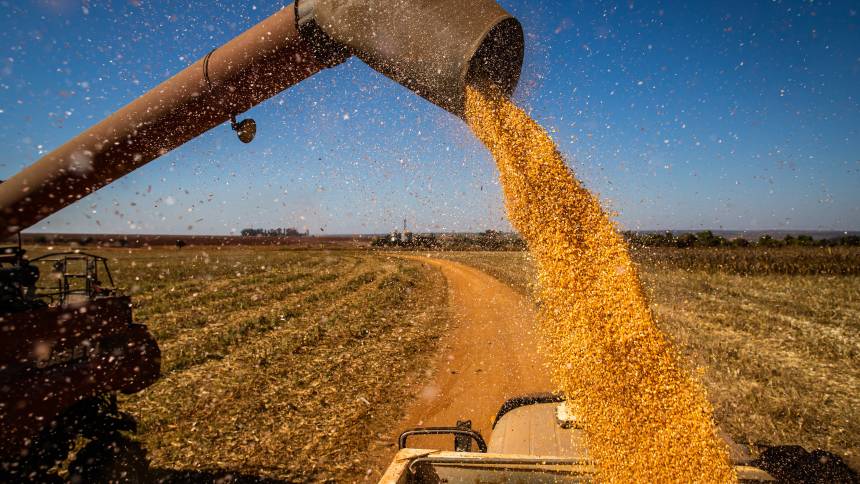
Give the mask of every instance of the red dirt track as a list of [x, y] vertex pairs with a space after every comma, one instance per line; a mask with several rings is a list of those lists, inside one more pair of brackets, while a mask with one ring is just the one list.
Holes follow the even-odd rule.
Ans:
[[[452, 261], [415, 256], [410, 259], [420, 260], [440, 269], [448, 281], [449, 303], [455, 323], [454, 329], [442, 338], [433, 366], [432, 380], [417, 392], [417, 396], [406, 408], [406, 415], [396, 432], [415, 426], [454, 426], [458, 420], [471, 420], [473, 428], [477, 430], [488, 440], [492, 429], [492, 421], [502, 404], [509, 398], [525, 394], [552, 390], [548, 370], [543, 366], [538, 350], [534, 308], [532, 302], [502, 282], [476, 269]], [[409, 447], [452, 449], [453, 437], [414, 437], [415, 441], [409, 440]]]

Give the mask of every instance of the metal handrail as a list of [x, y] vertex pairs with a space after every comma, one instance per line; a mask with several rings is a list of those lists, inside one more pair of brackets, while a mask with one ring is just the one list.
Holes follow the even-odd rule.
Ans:
[[408, 437], [414, 435], [449, 435], [447, 434], [467, 436], [473, 439], [477, 444], [480, 452], [487, 453], [487, 445], [481, 434], [474, 430], [458, 427], [420, 427], [418, 428], [408, 429], [401, 433], [398, 440], [399, 449], [405, 448]]

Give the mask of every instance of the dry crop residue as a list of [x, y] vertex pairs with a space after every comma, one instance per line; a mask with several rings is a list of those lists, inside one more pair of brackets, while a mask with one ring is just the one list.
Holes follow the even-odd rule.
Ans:
[[[849, 267], [860, 266], [860, 248], [829, 254], [827, 249], [813, 247], [793, 248], [659, 248], [630, 246], [630, 251], [658, 325], [690, 363], [707, 369], [700, 377], [713, 404], [715, 421], [735, 442], [774, 445], [800, 445], [808, 449], [822, 448], [840, 455], [855, 469], [860, 468], [860, 422], [855, 415], [860, 402], [860, 324], [860, 275], [834, 276], [832, 268], [849, 260], [858, 261]], [[464, 263], [496, 277], [525, 295], [536, 296], [534, 259], [528, 252], [443, 252], [432, 256]], [[810, 387], [827, 390], [809, 392]]]
[[147, 323], [159, 342], [163, 354], [162, 379], [140, 393], [122, 397], [120, 407], [138, 419], [137, 440], [146, 447], [154, 482], [214, 482], [218, 481], [353, 482], [364, 478], [373, 461], [389, 452], [391, 441], [380, 434], [400, 421], [403, 401], [410, 397], [409, 389], [420, 379], [447, 322], [445, 279], [437, 272], [414, 261], [389, 259], [369, 252], [341, 251], [298, 251], [261, 247], [192, 247], [181, 249], [107, 250], [118, 282], [134, 289], [135, 320]]
[[624, 242], [596, 199], [573, 176], [548, 134], [520, 108], [505, 100], [487, 98], [471, 88], [467, 90], [467, 121], [474, 132], [494, 155], [500, 174], [510, 221], [525, 238], [537, 264], [541, 325], [555, 384], [570, 398], [586, 421], [591, 450], [602, 466], [602, 478], [612, 482], [733, 481], [735, 477], [724, 442], [719, 440], [704, 389], [680, 363], [674, 349], [655, 324]]

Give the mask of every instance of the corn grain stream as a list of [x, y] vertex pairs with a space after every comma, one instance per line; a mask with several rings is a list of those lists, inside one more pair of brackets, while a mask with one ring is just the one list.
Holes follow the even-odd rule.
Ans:
[[555, 385], [577, 405], [576, 410], [584, 419], [592, 454], [600, 463], [603, 480], [614, 482], [727, 482], [735, 480], [725, 444], [717, 437], [711, 405], [701, 384], [686, 370], [666, 336], [658, 328], [641, 289], [639, 278], [625, 243], [597, 200], [572, 174], [550, 137], [528, 114], [509, 101], [485, 96], [471, 87], [467, 91], [466, 119], [472, 130], [491, 152], [499, 170], [509, 219], [526, 240], [537, 265], [542, 336]]

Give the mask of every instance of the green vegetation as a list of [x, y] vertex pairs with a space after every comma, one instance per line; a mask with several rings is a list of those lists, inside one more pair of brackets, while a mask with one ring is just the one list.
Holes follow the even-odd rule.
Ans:
[[526, 249], [525, 242], [515, 233], [488, 230], [479, 233], [439, 234], [413, 234], [409, 232], [402, 233], [395, 231], [388, 235], [378, 237], [372, 242], [371, 246], [390, 249], [397, 248], [412, 250], [459, 251], [482, 250], [505, 251], [521, 251]]
[[272, 229], [254, 228], [246, 228], [241, 230], [240, 234], [247, 237], [250, 236], [285, 237], [307, 236], [310, 234], [307, 230], [305, 232], [301, 232], [297, 229], [293, 227], [288, 228], [276, 228]]
[[[630, 245], [635, 248], [654, 248], [658, 247], [675, 248], [745, 248], [820, 247], [827, 248], [860, 246], [860, 235], [844, 235], [837, 237], [816, 239], [810, 235], [785, 235], [781, 239], [765, 233], [753, 241], [743, 237], [728, 239], [709, 230], [695, 232], [687, 232], [677, 235], [670, 231], [662, 233], [643, 233], [630, 231], [622, 233]], [[480, 233], [436, 234], [415, 234], [408, 232], [401, 233], [396, 231], [384, 236], [377, 237], [372, 243], [373, 247], [396, 248], [416, 250], [455, 251], [507, 251], [526, 250], [526, 244], [517, 233], [488, 230]]]
[[655, 233], [624, 232], [624, 235], [630, 245], [636, 247], [673, 247], [678, 248], [701, 247], [765, 247], [769, 248], [778, 247], [860, 247], [860, 235], [844, 235], [839, 237], [815, 239], [809, 235], [785, 235], [782, 239], [775, 238], [769, 234], [763, 234], [757, 240], [751, 241], [743, 237], [738, 237], [730, 239], [715, 234], [709, 230], [693, 233], [685, 233], [676, 236], [673, 232]]
[[743, 275], [860, 275], [860, 248], [843, 246], [829, 247], [800, 247], [796, 246], [768, 247], [757, 246], [746, 248], [715, 248], [693, 247], [685, 249], [678, 249], [667, 247], [641, 247], [632, 249], [634, 259], [645, 266], [663, 269], [671, 268], [684, 270]]

